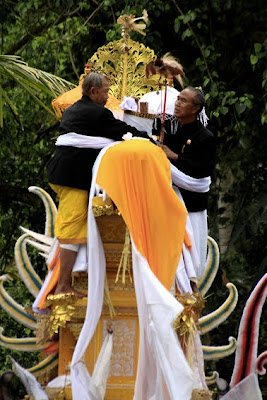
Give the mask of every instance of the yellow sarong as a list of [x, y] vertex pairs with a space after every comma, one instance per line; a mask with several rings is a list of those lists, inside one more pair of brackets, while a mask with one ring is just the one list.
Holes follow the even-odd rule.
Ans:
[[87, 225], [88, 203], [88, 191], [58, 185], [50, 184], [52, 188], [57, 194], [59, 205], [55, 225], [55, 235], [60, 243], [65, 244], [81, 244], [87, 242]]
[[173, 282], [184, 242], [190, 247], [191, 244], [185, 230], [187, 210], [178, 198], [171, 185], [170, 163], [163, 151], [148, 141], [139, 139], [134, 140], [126, 141], [109, 148], [102, 158], [96, 179], [96, 183], [104, 189], [116, 205], [129, 229], [137, 249], [147, 260], [153, 272], [165, 287], [170, 290]]

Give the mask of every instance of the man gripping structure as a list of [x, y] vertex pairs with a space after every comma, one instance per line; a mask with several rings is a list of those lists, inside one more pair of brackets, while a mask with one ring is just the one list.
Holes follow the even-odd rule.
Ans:
[[[215, 139], [212, 133], [198, 120], [198, 116], [205, 104], [205, 100], [202, 90], [189, 87], [180, 92], [175, 103], [175, 109], [174, 114], [178, 121], [178, 127], [174, 134], [167, 132], [164, 138], [164, 143], [161, 147], [173, 165], [186, 174], [194, 178], [202, 178], [210, 176], [213, 171], [215, 163]], [[200, 193], [179, 188], [189, 214], [194, 233], [194, 237], [200, 260], [200, 273], [197, 279], [201, 279], [205, 269], [207, 246], [207, 218], [206, 214], [207, 210], [207, 193]]]
[[[53, 190], [57, 193], [59, 202], [58, 212], [55, 229], [55, 233], [60, 245], [60, 273], [58, 283], [54, 294], [68, 293], [70, 292], [82, 296], [71, 287], [71, 273], [80, 244], [87, 242], [87, 223], [88, 193], [90, 189], [93, 165], [100, 150], [93, 148], [82, 148], [63, 145], [65, 146], [57, 146], [54, 156], [48, 164], [48, 179]], [[142, 136], [148, 138], [148, 136], [114, 117], [111, 111], [104, 107], [108, 99], [109, 86], [110, 86], [108, 78], [100, 72], [91, 72], [85, 78], [82, 87], [82, 98], [71, 106], [64, 112], [59, 131], [61, 135], [73, 132], [77, 134], [95, 137], [102, 137], [114, 140], [122, 140], [123, 135], [130, 131], [134, 136]]]

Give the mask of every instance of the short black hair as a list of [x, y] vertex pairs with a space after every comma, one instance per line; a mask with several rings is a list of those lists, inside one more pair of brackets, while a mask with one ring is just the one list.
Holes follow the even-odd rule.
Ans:
[[103, 85], [103, 81], [105, 80], [109, 81], [108, 77], [99, 71], [95, 71], [91, 72], [87, 75], [85, 77], [82, 84], [82, 94], [84, 95], [88, 95], [90, 90], [92, 87], [96, 87], [101, 88]]

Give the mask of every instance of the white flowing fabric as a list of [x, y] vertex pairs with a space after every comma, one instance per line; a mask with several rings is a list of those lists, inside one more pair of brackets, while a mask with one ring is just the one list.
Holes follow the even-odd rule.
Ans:
[[138, 105], [136, 101], [133, 97], [130, 97], [124, 96], [122, 103], [120, 104], [120, 108], [123, 110], [127, 110], [134, 111], [134, 112], [138, 111]]
[[195, 247], [197, 251], [199, 258], [199, 266], [196, 270], [198, 280], [201, 280], [204, 274], [206, 266], [207, 252], [208, 225], [207, 222], [207, 210], [196, 212], [189, 212], [188, 217], [190, 220], [192, 226], [194, 237]]
[[[196, 212], [189, 212], [187, 220], [186, 229], [192, 244], [191, 252], [183, 245], [183, 251], [176, 275], [178, 287], [181, 291], [191, 291], [189, 279], [194, 280], [195, 277], [199, 281], [203, 276], [206, 265], [208, 228], [207, 225], [207, 210]], [[198, 179], [188, 176], [171, 164], [171, 172], [173, 187], [177, 195], [184, 204], [179, 188], [178, 187], [185, 189], [189, 191], [203, 193], [208, 192], [211, 182], [211, 178], [209, 177]]]
[[126, 112], [124, 112], [123, 119], [124, 122], [133, 127], [141, 131], [143, 131], [147, 132], [148, 135], [151, 136], [153, 124], [154, 119], [145, 118], [134, 115], [132, 115]]
[[61, 375], [55, 378], [47, 384], [47, 386], [48, 388], [59, 389], [59, 390], [71, 385], [71, 379], [70, 375]]
[[256, 375], [256, 373], [252, 373], [232, 388], [227, 394], [222, 397], [221, 396], [221, 400], [262, 400], [262, 396], [258, 381], [258, 379]]
[[[191, 285], [189, 280], [198, 281], [198, 278], [200, 266], [200, 261], [198, 249], [195, 242], [195, 233], [192, 226], [190, 218], [190, 213], [188, 213], [186, 224], [186, 231], [188, 235], [191, 242], [191, 250], [183, 244], [182, 254], [181, 255], [176, 273], [176, 283], [178, 288], [181, 293], [185, 293], [187, 292], [192, 293]], [[183, 198], [177, 186], [173, 186], [174, 191], [179, 198], [182, 203], [184, 204]]]
[[171, 164], [171, 171], [172, 181], [175, 186], [182, 188], [186, 190], [195, 192], [204, 193], [209, 191], [209, 189], [211, 182], [211, 178], [209, 177], [199, 178], [201, 179], [194, 178], [189, 176], [185, 174], [181, 171], [177, 169], [174, 165]]
[[72, 132], [69, 132], [69, 133], [61, 135], [57, 138], [55, 145], [58, 146], [70, 146], [80, 148], [86, 148], [101, 149], [106, 146], [106, 145], [114, 142], [114, 140], [103, 137], [99, 137], [83, 135]]
[[93, 373], [92, 378], [93, 383], [97, 389], [97, 395], [99, 399], [104, 399], [106, 391], [106, 384], [110, 371], [111, 358], [112, 354], [113, 342], [113, 334], [107, 333], [102, 346], [96, 363], [94, 369]]
[[[163, 112], [164, 99], [165, 93], [165, 89], [164, 89], [160, 91], [149, 92], [145, 94], [140, 98], [139, 103], [142, 102], [148, 102], [148, 113], [155, 114], [159, 114]], [[180, 92], [175, 89], [175, 88], [168, 86], [167, 87], [166, 108], [165, 113], [173, 115], [174, 113], [174, 106], [178, 96]]]
[[73, 400], [103, 400], [98, 395], [98, 390], [83, 361], [83, 356], [92, 338], [101, 314], [103, 301], [104, 289], [104, 284], [106, 269], [105, 255], [101, 239], [93, 213], [92, 206], [92, 200], [95, 194], [95, 185], [98, 168], [102, 157], [108, 148], [117, 143], [115, 142], [101, 150], [95, 162], [92, 179], [91, 189], [89, 197], [88, 220], [88, 299], [86, 315], [83, 327], [74, 351], [71, 367], [72, 387], [72, 392]]
[[48, 396], [42, 388], [40, 384], [37, 380], [34, 375], [24, 368], [19, 365], [15, 360], [10, 357], [12, 362], [12, 366], [15, 374], [16, 374], [23, 384], [26, 390], [28, 395], [32, 398], [38, 400], [49, 400]]
[[133, 270], [140, 328], [140, 338], [137, 376], [136, 378], [134, 400], [175, 400], [179, 399], [184, 400], [191, 399], [191, 395], [193, 387], [193, 376], [172, 326], [175, 319], [182, 311], [183, 307], [159, 281], [152, 272], [147, 261], [137, 250], [132, 239], [132, 250]]

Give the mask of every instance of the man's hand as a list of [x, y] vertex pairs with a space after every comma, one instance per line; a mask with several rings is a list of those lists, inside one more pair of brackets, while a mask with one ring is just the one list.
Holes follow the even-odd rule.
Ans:
[[165, 145], [161, 145], [160, 143], [159, 148], [160, 146], [165, 153], [168, 158], [169, 159], [175, 161], [178, 159], [178, 154], [175, 153], [171, 150]]

